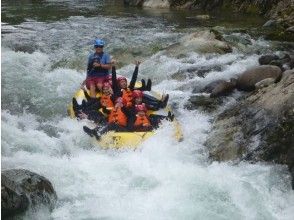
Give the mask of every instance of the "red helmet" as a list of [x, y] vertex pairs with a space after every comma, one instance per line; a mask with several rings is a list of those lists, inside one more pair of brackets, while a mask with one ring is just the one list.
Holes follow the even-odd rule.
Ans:
[[143, 104], [137, 105], [136, 104], [135, 108], [137, 112], [142, 111], [146, 112], [147, 110], [147, 109], [144, 103]]
[[133, 98], [142, 98], [143, 96], [143, 92], [139, 90], [134, 90], [132, 94]]
[[103, 84], [103, 88], [111, 88], [111, 84], [108, 82], [104, 82]]
[[128, 82], [127, 81], [126, 77], [122, 76], [118, 76], [120, 77], [117, 77], [117, 81], [119, 84], [119, 82], [124, 80], [124, 81]]

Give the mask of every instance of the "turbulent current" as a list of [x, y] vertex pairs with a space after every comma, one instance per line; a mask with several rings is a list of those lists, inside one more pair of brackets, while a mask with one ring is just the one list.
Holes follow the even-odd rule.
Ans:
[[[22, 219], [267, 219], [292, 219], [294, 211], [294, 194], [290, 186], [290, 177], [286, 167], [277, 165], [240, 163], [236, 164], [225, 162], [221, 163], [210, 161], [204, 143], [211, 128], [214, 115], [198, 110], [189, 111], [185, 107], [194, 87], [204, 85], [215, 79], [223, 78], [228, 79], [239, 74], [250, 66], [257, 65], [258, 53], [270, 52], [274, 48], [282, 50], [279, 43], [271, 42], [236, 31], [225, 34], [229, 37], [249, 41], [247, 45], [233, 47], [233, 52], [225, 55], [184, 50], [177, 54], [166, 49], [187, 34], [207, 28], [194, 26], [181, 28], [180, 24], [157, 14], [152, 14], [148, 16], [144, 13], [116, 12], [114, 16], [108, 5], [103, 12], [95, 11], [95, 7], [103, 7], [104, 1], [66, 1], [62, 3], [55, 1], [44, 1], [41, 6], [28, 3], [21, 9], [4, 1], [5, 22], [2, 23], [2, 143], [2, 169], [17, 168], [24, 168], [43, 175], [51, 181], [58, 195], [58, 203], [52, 212], [41, 210], [37, 212], [31, 211], [20, 217]], [[107, 43], [106, 49], [119, 63], [118, 73], [130, 77], [134, 67], [133, 61], [139, 58], [142, 62], [139, 71], [139, 78], [151, 78], [154, 83], [154, 89], [170, 94], [170, 103], [175, 109], [175, 114], [183, 129], [184, 140], [178, 144], [173, 138], [173, 131], [167, 122], [163, 124], [154, 136], [142, 144], [138, 149], [121, 151], [103, 150], [92, 146], [90, 138], [81, 130], [85, 122], [73, 120], [67, 117], [66, 109], [74, 93], [85, 78], [87, 57], [92, 50], [92, 40], [96, 37], [104, 38]], [[207, 69], [204, 79], [185, 70], [191, 68]], [[235, 97], [241, 94], [236, 93], [226, 99], [226, 105], [235, 102]], [[45, 18], [39, 16], [40, 12], [30, 13], [34, 7], [46, 14]], [[178, 73], [182, 75], [180, 80], [174, 77]], [[74, 10], [79, 10], [81, 14], [75, 15]]]

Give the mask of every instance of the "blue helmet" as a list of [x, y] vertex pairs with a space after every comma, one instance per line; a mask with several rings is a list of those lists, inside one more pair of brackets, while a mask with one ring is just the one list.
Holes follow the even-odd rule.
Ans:
[[98, 46], [102, 47], [106, 44], [105, 43], [104, 41], [100, 39], [96, 39], [94, 43], [94, 46]]

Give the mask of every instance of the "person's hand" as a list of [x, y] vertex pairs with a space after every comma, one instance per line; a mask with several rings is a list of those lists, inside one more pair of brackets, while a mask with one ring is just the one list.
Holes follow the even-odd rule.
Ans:
[[88, 117], [88, 115], [83, 112], [80, 112], [78, 115], [80, 119], [87, 119]]
[[141, 62], [137, 60], [135, 60], [135, 65], [138, 66], [142, 63]]
[[84, 89], [86, 82], [86, 80], [85, 80], [81, 83], [80, 88], [83, 89]]
[[96, 62], [94, 62], [93, 65], [93, 67], [100, 67], [102, 65], [100, 63]]
[[112, 59], [111, 62], [112, 65], [116, 65], [117, 63], [118, 62], [114, 59]]

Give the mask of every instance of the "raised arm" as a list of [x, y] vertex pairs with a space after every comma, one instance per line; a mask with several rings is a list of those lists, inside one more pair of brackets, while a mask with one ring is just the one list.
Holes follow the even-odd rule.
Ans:
[[116, 69], [114, 65], [112, 67], [112, 85], [114, 97], [116, 100], [116, 98], [121, 96], [121, 92], [118, 85], [117, 80], [117, 78]]
[[136, 63], [135, 69], [132, 76], [129, 86], [130, 91], [131, 90], [134, 90], [135, 84], [137, 80], [138, 73], [138, 69], [140, 64], [140, 61], [138, 61], [134, 62]]

